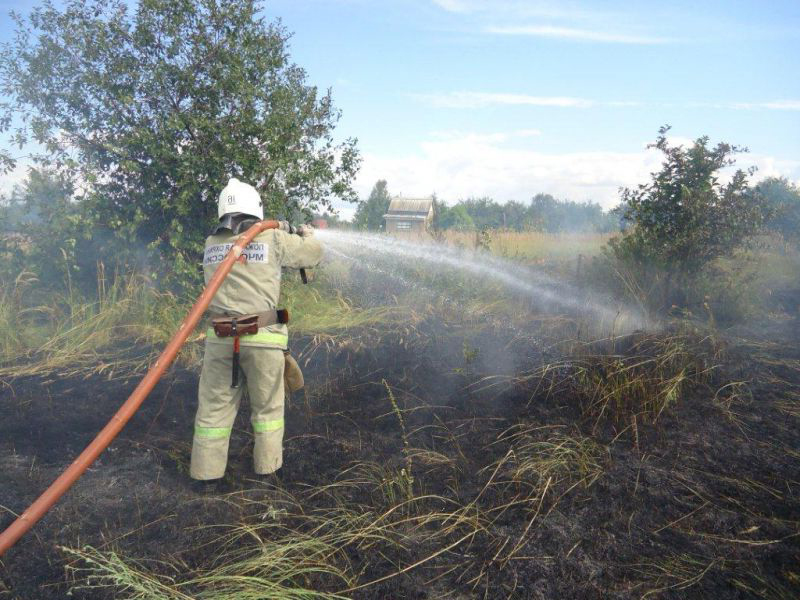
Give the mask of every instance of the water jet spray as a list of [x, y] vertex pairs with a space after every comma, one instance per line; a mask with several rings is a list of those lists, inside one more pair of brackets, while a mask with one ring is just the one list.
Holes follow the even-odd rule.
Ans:
[[[390, 256], [415, 265], [423, 263], [438, 269], [446, 268], [494, 282], [533, 301], [551, 308], [564, 309], [589, 316], [592, 320], [617, 332], [621, 330], [650, 329], [655, 328], [640, 312], [626, 307], [611, 307], [608, 302], [570, 284], [540, 271], [490, 255], [465, 249], [458, 249], [422, 241], [408, 241], [385, 235], [339, 231], [329, 229], [318, 232], [332, 253], [351, 260], [359, 260], [380, 275], [383, 271], [378, 264], [378, 255]], [[405, 279], [394, 273], [392, 279]]]

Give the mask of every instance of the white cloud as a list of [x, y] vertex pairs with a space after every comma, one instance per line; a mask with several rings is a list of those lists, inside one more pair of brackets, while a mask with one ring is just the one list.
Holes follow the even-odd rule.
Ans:
[[655, 26], [663, 30], [664, 23], [649, 12], [642, 14], [634, 10], [608, 7], [599, 10], [587, 7], [585, 2], [542, 0], [432, 0], [435, 5], [472, 25], [478, 31], [489, 34], [531, 36], [575, 41], [642, 45], [651, 44], [663, 44], [675, 42], [674, 38], [653, 35], [648, 32]]
[[611, 101], [603, 104], [610, 107], [621, 108], [628, 108], [641, 107], [645, 106], [643, 102], [637, 101]]
[[603, 101], [577, 97], [563, 96], [538, 96], [525, 94], [463, 91], [419, 93], [408, 94], [412, 98], [437, 108], [460, 109], [476, 109], [494, 106], [528, 106], [574, 108], [608, 107], [613, 108], [638, 108], [645, 107], [668, 108], [733, 110], [755, 110], [800, 111], [800, 100], [780, 100], [756, 102], [737, 102], [723, 103], [688, 101], [676, 103], [647, 103], [635, 100], [621, 100]]
[[[372, 153], [366, 153], [356, 186], [361, 196], [366, 197], [377, 179], [386, 179], [391, 193], [412, 196], [424, 196], [435, 193], [448, 204], [469, 196], [490, 196], [501, 203], [511, 199], [526, 202], [537, 192], [551, 193], [557, 197], [580, 201], [593, 200], [608, 208], [617, 204], [619, 199], [618, 189], [622, 186], [633, 187], [648, 180], [650, 173], [660, 169], [662, 154], [656, 150], [642, 147], [625, 152], [612, 151], [551, 153], [502, 145], [514, 134], [481, 135], [466, 134], [445, 136], [439, 135], [421, 143], [417, 152], [396, 159]], [[759, 168], [757, 179], [772, 175], [783, 175], [795, 180], [800, 178], [800, 161], [781, 160], [773, 157], [746, 154], [740, 157], [739, 165], [743, 168], [753, 164]]]
[[660, 160], [657, 152], [651, 150], [627, 153], [611, 152], [582, 152], [551, 154], [529, 149], [505, 147], [501, 144], [507, 137], [492, 139], [488, 136], [466, 136], [430, 140], [420, 143], [420, 152], [399, 158], [391, 158], [366, 153], [358, 181], [359, 192], [365, 197], [377, 179], [387, 179], [391, 193], [413, 196], [436, 193], [447, 203], [471, 196], [490, 196], [501, 202], [509, 200], [527, 201], [538, 191], [576, 200], [595, 200], [608, 207], [616, 205], [619, 185], [633, 185], [645, 179], [651, 171], [657, 168]]
[[742, 165], [754, 165], [758, 169], [750, 181], [757, 182], [769, 177], [786, 177], [796, 185], [800, 185], [800, 160], [793, 160], [781, 159], [765, 155], [755, 154], [743, 154], [738, 162]]
[[648, 45], [672, 43], [676, 40], [668, 38], [649, 36], [634, 35], [604, 31], [545, 25], [518, 25], [516, 26], [491, 26], [484, 29], [488, 33], [506, 35], [518, 35], [562, 39], [580, 41], [627, 44]]
[[777, 101], [753, 103], [737, 103], [730, 105], [731, 108], [747, 110], [762, 109], [771, 110], [800, 111], [800, 100], [777, 100]]
[[574, 3], [563, 2], [523, 0], [432, 0], [434, 4], [448, 12], [463, 15], [478, 15], [482, 17], [491, 18], [503, 17], [513, 19], [541, 17], [560, 19], [580, 19], [601, 18], [605, 14], [577, 7]]
[[586, 108], [594, 105], [593, 101], [581, 98], [556, 96], [536, 96], [521, 94], [455, 91], [455, 92], [424, 94], [413, 94], [412, 97], [432, 105], [438, 108], [481, 108], [496, 105], [518, 105]]

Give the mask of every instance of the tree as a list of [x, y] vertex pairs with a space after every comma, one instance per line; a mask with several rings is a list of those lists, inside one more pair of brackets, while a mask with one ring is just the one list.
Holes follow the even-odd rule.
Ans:
[[287, 43], [290, 36], [279, 23], [268, 23], [257, 14], [260, 8], [255, 0], [141, 0], [134, 12], [121, 0], [69, 0], [62, 10], [47, 0], [26, 19], [15, 14], [16, 38], [0, 50], [0, 92], [9, 99], [0, 118], [0, 131], [9, 129], [13, 109], [24, 124], [12, 137], [21, 146], [33, 140], [47, 149], [35, 160], [71, 181], [81, 183], [77, 196], [90, 223], [107, 225], [129, 251], [146, 246], [152, 257], [182, 273], [194, 273], [204, 237], [217, 216], [216, 195], [232, 175], [257, 186], [265, 202], [265, 214], [291, 217], [329, 206], [333, 198], [356, 201], [351, 183], [360, 161], [353, 138], [336, 145], [331, 134], [339, 118], [329, 91], [323, 94], [306, 83], [305, 71], [290, 61]]
[[512, 229], [518, 231], [522, 231], [528, 225], [527, 212], [527, 207], [522, 203], [511, 200], [501, 207], [502, 208], [503, 228]]
[[468, 231], [476, 229], [475, 224], [464, 203], [459, 203], [454, 206], [447, 209], [443, 214], [440, 220], [442, 229], [452, 229], [460, 231]]
[[388, 211], [391, 199], [387, 187], [387, 182], [384, 180], [380, 180], [375, 183], [367, 200], [360, 202], [354, 217], [354, 224], [357, 229], [376, 231], [383, 229], [384, 221], [384, 216]]
[[670, 146], [666, 136], [669, 126], [660, 128], [656, 143], [651, 144], [665, 155], [661, 171], [652, 174], [651, 181], [634, 189], [625, 188], [621, 192], [623, 216], [630, 226], [622, 237], [611, 241], [612, 249], [617, 258], [660, 269], [666, 273], [665, 300], [672, 301], [672, 284], [677, 280], [686, 283], [717, 258], [727, 255], [759, 230], [766, 212], [761, 196], [748, 187], [748, 177], [753, 171], [736, 170], [726, 185], [719, 181], [719, 171], [736, 163], [733, 155], [747, 150], [725, 143], [709, 148], [709, 137], [698, 138], [689, 148]]
[[87, 230], [79, 205], [69, 201], [75, 191], [72, 184], [66, 179], [51, 171], [35, 168], [30, 170], [26, 179], [13, 190], [10, 200], [12, 206], [16, 207], [17, 217], [11, 226], [21, 237], [16, 239], [25, 241], [22, 245], [14, 243], [15, 237], [7, 241], [5, 251], [18, 250], [15, 265], [4, 265], [2, 277], [9, 278], [16, 277], [22, 269], [34, 272], [40, 281], [47, 283], [60, 282], [66, 278], [81, 283], [87, 279], [95, 283], [93, 270], [98, 260], [110, 262], [98, 248], [98, 242], [105, 237], [102, 230]]
[[766, 224], [767, 228], [780, 233], [786, 241], [800, 245], [800, 189], [795, 185], [785, 178], [770, 177], [759, 183], [756, 187], [756, 191], [762, 195], [771, 212]]
[[0, 196], [0, 232], [16, 232], [25, 227], [30, 219], [22, 197], [22, 192], [19, 186], [16, 185], [9, 196]]
[[430, 228], [434, 232], [439, 232], [444, 229], [442, 221], [448, 210], [447, 205], [442, 202], [434, 193], [432, 196], [432, 209], [433, 213]]
[[529, 209], [530, 213], [529, 221], [538, 229], [549, 232], [567, 232], [592, 231], [607, 232], [616, 228], [616, 219], [608, 214], [604, 213], [600, 205], [593, 202], [580, 203], [567, 200], [559, 200], [548, 194], [539, 193], [532, 198]]
[[489, 229], [500, 228], [504, 226], [503, 209], [500, 205], [491, 198], [487, 197], [471, 198], [465, 200], [461, 200], [457, 205], [463, 206], [477, 229]]

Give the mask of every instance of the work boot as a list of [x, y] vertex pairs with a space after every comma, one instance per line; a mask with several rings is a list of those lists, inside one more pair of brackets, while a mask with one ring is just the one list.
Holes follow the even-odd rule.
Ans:
[[190, 484], [190, 488], [193, 493], [200, 495], [212, 495], [222, 493], [222, 478], [217, 479], [203, 480], [191, 480]]

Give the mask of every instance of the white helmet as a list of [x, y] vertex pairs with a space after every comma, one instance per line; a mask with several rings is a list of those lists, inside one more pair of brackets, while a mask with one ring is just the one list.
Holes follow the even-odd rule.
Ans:
[[221, 219], [225, 214], [234, 213], [242, 213], [263, 219], [263, 209], [261, 200], [258, 191], [252, 186], [242, 182], [235, 178], [231, 178], [226, 186], [220, 193], [218, 201], [218, 215]]

